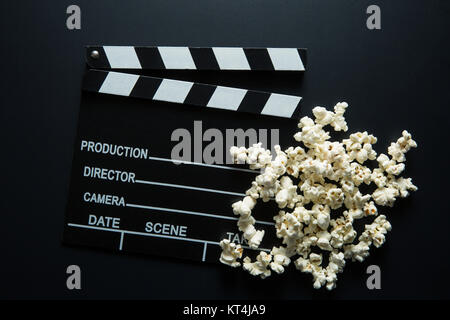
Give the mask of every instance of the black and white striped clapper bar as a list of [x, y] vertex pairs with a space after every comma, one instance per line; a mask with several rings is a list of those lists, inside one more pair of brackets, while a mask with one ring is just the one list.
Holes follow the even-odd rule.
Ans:
[[120, 70], [197, 70], [234, 71], [269, 71], [300, 72], [305, 71], [306, 59], [306, 49], [288, 48], [256, 48], [222, 47], [199, 48], [189, 47], [145, 47], [123, 46], [89, 46], [86, 50], [87, 63], [92, 69], [87, 71], [83, 85], [84, 90], [105, 94], [125, 96], [197, 106], [207, 108], [214, 108], [288, 118], [292, 117], [299, 106], [302, 97], [289, 95], [249, 90], [238, 88], [203, 84], [194, 82], [138, 75]]

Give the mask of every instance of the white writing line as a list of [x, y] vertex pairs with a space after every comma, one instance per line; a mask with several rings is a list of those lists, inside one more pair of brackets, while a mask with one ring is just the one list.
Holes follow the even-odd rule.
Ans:
[[[125, 234], [129, 234], [145, 236], [161, 238], [166, 238], [170, 239], [187, 241], [192, 242], [198, 243], [220, 245], [220, 243], [215, 241], [195, 239], [192, 238], [163, 235], [147, 233], [118, 229], [114, 229], [102, 227], [92, 226], [79, 224], [69, 223], [67, 225], [71, 227], [74, 227], [90, 229], [105, 231], [116, 232]], [[255, 250], [261, 250], [269, 252], [271, 250], [262, 248], [254, 249], [247, 246], [241, 246], [244, 248]]]
[[200, 166], [216, 168], [221, 169], [239, 171], [244, 172], [255, 173], [259, 173], [259, 171], [258, 170], [254, 170], [242, 168], [238, 168], [226, 166], [209, 164], [204, 163], [196, 162], [181, 160], [170, 159], [157, 157], [150, 157], [149, 155], [148, 159], [150, 160], [161, 161], [171, 162], [175, 164], [181, 164], [196, 165]]
[[208, 243], [204, 243], [204, 245], [202, 257], [202, 261], [205, 261], [206, 256], [207, 244]]
[[237, 196], [246, 196], [245, 194], [241, 193], [232, 192], [220, 190], [212, 189], [182, 185], [166, 183], [152, 181], [140, 180], [135, 180], [135, 183], [147, 184], [151, 185], [155, 185], [169, 187], [187, 189], [198, 191], [200, 191], [218, 193]]
[[190, 241], [192, 242], [203, 243], [207, 242], [207, 243], [219, 245], [219, 242], [217, 242], [206, 240], [202, 240], [183, 237], [169, 236], [165, 235], [161, 235], [149, 233], [139, 232], [119, 229], [115, 229], [102, 227], [93, 226], [78, 224], [68, 223], [68, 226], [75, 227], [91, 229], [106, 231], [117, 232], [121, 233], [137, 235], [154, 237], [165, 238], [180, 240]]
[[259, 250], [267, 252], [271, 252], [271, 250], [270, 249], [262, 248], [252, 248], [248, 246], [244, 245], [241, 244], [241, 247], [246, 249], [253, 250]]
[[[167, 208], [161, 207], [149, 206], [134, 204], [127, 203], [126, 206], [129, 207], [144, 209], [160, 211], [164, 211], [192, 215], [203, 216], [207, 217], [223, 219], [230, 220], [238, 220], [238, 218], [236, 217], [224, 216], [199, 212], [191, 211], [177, 209]], [[273, 225], [275, 224], [271, 222], [261, 221], [256, 220], [256, 223], [268, 225]]]
[[122, 250], [124, 236], [124, 232], [122, 232], [121, 235], [119, 247], [119, 250]]

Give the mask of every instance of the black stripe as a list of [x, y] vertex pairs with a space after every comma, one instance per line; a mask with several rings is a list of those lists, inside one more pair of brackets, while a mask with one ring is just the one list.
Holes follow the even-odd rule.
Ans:
[[108, 72], [96, 70], [89, 70], [85, 73], [82, 86], [82, 90], [87, 91], [98, 92], [102, 85], [108, 73]]
[[300, 99], [299, 103], [297, 104], [296, 108], [292, 114], [291, 117], [293, 119], [299, 120], [301, 116], [301, 109], [300, 104], [301, 104], [303, 99]]
[[270, 93], [263, 92], [257, 91], [247, 91], [247, 92], [238, 109], [238, 111], [240, 111], [260, 114], [270, 96]]
[[306, 70], [307, 60], [307, 50], [305, 49], [297, 49], [303, 64]]
[[267, 49], [253, 48], [244, 48], [244, 51], [250, 66], [251, 70], [267, 70], [271, 71], [275, 69], [274, 68], [268, 52]]
[[216, 88], [216, 86], [196, 83], [195, 82], [183, 103], [188, 104], [200, 106], [206, 106], [208, 103]]
[[200, 70], [219, 70], [219, 66], [216, 59], [214, 54], [212, 48], [189, 48], [190, 51], [197, 69]]
[[[99, 46], [87, 46], [86, 49], [86, 63], [91, 67], [97, 69], [110, 69], [111, 67], [107, 58], [104, 50], [103, 47]], [[90, 55], [93, 51], [97, 51], [99, 53], [98, 58], [94, 58]]]
[[129, 96], [148, 99], [152, 99], [154, 95], [159, 87], [163, 79], [159, 78], [149, 77], [140, 76]]
[[162, 59], [157, 47], [135, 47], [135, 49], [136, 53], [141, 65], [142, 69], [154, 69], [158, 70], [161, 69], [165, 69], [165, 67]]

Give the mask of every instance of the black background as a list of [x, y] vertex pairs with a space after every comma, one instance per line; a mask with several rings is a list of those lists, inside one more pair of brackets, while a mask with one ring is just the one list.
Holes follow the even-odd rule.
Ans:
[[[415, 1], [362, 1], [358, 0], [296, 1], [205, 0], [191, 1], [2, 1], [0, 5], [2, 41], [1, 112], [1, 160], [2, 176], [0, 230], [0, 298], [323, 298], [449, 298], [449, 213], [447, 196], [449, 119], [448, 88], [450, 2], [445, 0]], [[411, 176], [420, 189], [409, 198], [398, 201], [393, 209], [386, 210], [393, 227], [386, 244], [362, 264], [351, 263], [340, 277], [337, 289], [332, 292], [312, 290], [310, 276], [295, 272], [291, 266], [286, 274], [263, 280], [254, 278], [243, 272], [212, 264], [202, 264], [152, 256], [117, 255], [95, 250], [65, 247], [61, 242], [80, 98], [81, 79], [84, 68], [84, 44], [120, 45], [250, 46], [259, 47], [308, 47], [308, 70], [300, 81], [277, 75], [260, 79], [226, 76], [216, 80], [221, 84], [303, 95], [302, 115], [308, 115], [315, 105], [331, 107], [338, 101], [346, 100], [350, 105], [347, 117], [351, 131], [367, 130], [380, 138], [376, 148], [380, 153], [407, 128], [420, 146], [408, 154], [406, 176]], [[82, 291], [69, 291], [66, 287], [66, 266], [78, 264], [82, 271]], [[377, 263], [382, 271], [382, 290], [371, 291], [366, 288], [366, 266]], [[66, 7], [71, 4], [80, 5], [82, 14], [81, 30], [71, 31], [66, 28]], [[382, 31], [366, 29], [366, 9], [372, 3], [381, 7]]]

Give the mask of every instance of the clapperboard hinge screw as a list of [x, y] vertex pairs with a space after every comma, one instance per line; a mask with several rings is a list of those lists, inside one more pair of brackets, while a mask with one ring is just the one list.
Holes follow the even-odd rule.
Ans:
[[97, 59], [99, 58], [99, 52], [97, 50], [93, 50], [90, 55], [92, 57], [90, 58]]

